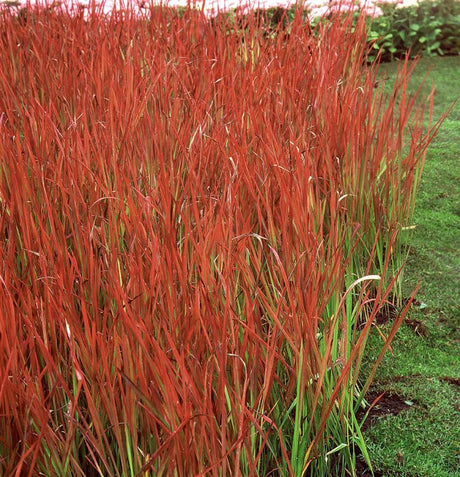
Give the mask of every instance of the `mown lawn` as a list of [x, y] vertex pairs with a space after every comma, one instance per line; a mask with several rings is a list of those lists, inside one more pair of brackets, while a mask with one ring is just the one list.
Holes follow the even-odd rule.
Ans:
[[[404, 410], [392, 415], [382, 404], [379, 417], [371, 418], [365, 434], [369, 443], [369, 450], [377, 475], [417, 477], [448, 477], [460, 475], [460, 257], [458, 250], [460, 243], [460, 159], [460, 104], [456, 103], [452, 109], [430, 147], [420, 188], [414, 221], [415, 228], [407, 240], [410, 250], [404, 278], [404, 289], [407, 296], [419, 283], [420, 289], [410, 315], [398, 333], [393, 344], [394, 355], [387, 355], [378, 371], [373, 389], [375, 393], [386, 391], [386, 396], [401, 404]], [[438, 118], [459, 98], [460, 84], [460, 57], [422, 59], [412, 82], [417, 86], [428, 71], [426, 90], [435, 82], [435, 104], [434, 117]], [[397, 69], [395, 64], [382, 65], [382, 74], [391, 78]], [[370, 351], [379, 344], [379, 336], [375, 332], [370, 341]]]

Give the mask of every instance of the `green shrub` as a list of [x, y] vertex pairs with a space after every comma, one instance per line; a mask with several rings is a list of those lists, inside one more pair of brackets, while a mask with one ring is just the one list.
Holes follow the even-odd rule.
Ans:
[[[390, 61], [397, 58], [403, 58], [409, 50], [411, 57], [423, 54], [430, 55], [456, 55], [460, 53], [460, 0], [423, 0], [416, 5], [408, 7], [400, 8], [395, 4], [390, 4], [383, 2], [379, 5], [383, 13], [380, 17], [368, 17], [368, 40], [372, 47], [369, 59], [372, 63], [379, 53], [382, 61]], [[269, 35], [273, 35], [277, 31], [282, 31], [289, 34], [298, 6], [287, 9], [276, 7], [276, 8], [256, 10], [250, 14], [239, 14], [235, 11], [225, 13], [221, 15], [233, 20], [229, 26], [234, 29], [244, 29], [247, 23], [253, 21]], [[311, 18], [307, 8], [300, 13], [303, 22], [310, 20], [314, 35], [316, 24], [329, 21], [329, 17], [319, 18]], [[357, 11], [355, 19], [359, 16]]]
[[369, 20], [370, 25], [369, 40], [374, 43], [375, 54], [370, 56], [375, 57], [379, 50], [383, 61], [387, 61], [404, 56], [408, 50], [412, 56], [423, 54], [432, 55], [451, 55], [460, 54], [460, 2], [456, 0], [425, 0], [412, 7], [398, 8], [393, 4], [380, 3], [384, 15]]

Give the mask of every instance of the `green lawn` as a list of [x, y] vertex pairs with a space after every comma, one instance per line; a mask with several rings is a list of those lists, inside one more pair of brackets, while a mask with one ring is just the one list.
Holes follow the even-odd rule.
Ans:
[[[404, 276], [404, 288], [406, 296], [420, 283], [420, 289], [409, 316], [410, 321], [402, 326], [393, 344], [394, 354], [386, 356], [375, 379], [374, 392], [385, 391], [406, 403], [406, 408], [396, 415], [388, 414], [373, 418], [365, 434], [369, 443], [369, 451], [377, 475], [417, 477], [447, 477], [460, 476], [460, 210], [460, 101], [453, 108], [430, 147], [420, 188], [414, 221], [415, 229], [407, 240], [411, 248]], [[460, 57], [422, 59], [418, 67], [412, 83], [417, 86], [428, 71], [426, 92], [434, 81], [436, 90], [434, 117], [439, 118], [460, 95]], [[391, 80], [396, 70], [395, 64], [382, 65], [382, 73]], [[379, 335], [374, 333], [369, 343], [371, 357], [378, 350]]]

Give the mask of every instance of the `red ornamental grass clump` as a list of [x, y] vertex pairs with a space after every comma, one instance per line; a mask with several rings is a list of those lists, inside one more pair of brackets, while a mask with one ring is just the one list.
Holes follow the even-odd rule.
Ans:
[[[314, 36], [299, 14], [288, 32], [267, 35], [252, 18], [233, 30], [224, 16], [210, 22], [196, 12], [153, 9], [148, 19], [117, 13], [108, 16], [32, 8], [18, 15], [2, 11], [0, 33], [0, 436], [0, 473], [4, 475], [120, 476], [149, 475], [304, 475], [354, 467], [358, 451], [368, 458], [355, 413], [372, 376], [357, 389], [360, 365], [368, 331], [395, 287], [400, 266], [399, 233], [409, 222], [429, 135], [421, 130], [423, 103], [405, 94], [411, 67], [404, 62], [390, 98], [375, 88], [376, 66], [365, 67], [366, 41], [363, 18], [353, 28], [347, 15], [319, 24]], [[382, 345], [383, 355], [406, 311], [402, 311]]]

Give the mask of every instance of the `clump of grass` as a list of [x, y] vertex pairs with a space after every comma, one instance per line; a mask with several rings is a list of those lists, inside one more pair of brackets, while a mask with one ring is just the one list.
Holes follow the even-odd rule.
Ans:
[[[1, 173], [0, 178], [1, 222], [0, 361], [4, 371], [0, 386], [0, 467], [4, 474], [87, 475], [306, 475], [354, 468], [356, 452], [367, 454], [355, 413], [373, 376], [358, 390], [360, 367], [368, 333], [380, 308], [390, 299], [400, 271], [399, 232], [409, 222], [426, 149], [434, 131], [421, 128], [425, 103], [405, 93], [412, 68], [404, 62], [390, 97], [375, 89], [377, 66], [365, 67], [367, 50], [364, 17], [352, 26], [352, 16], [338, 16], [318, 26], [314, 36], [299, 11], [288, 35], [266, 35], [250, 17], [242, 29], [229, 29], [225, 17], [211, 23], [198, 12], [152, 9], [149, 18], [136, 17], [129, 11], [106, 16], [37, 8], [20, 17], [2, 11], [0, 54]], [[378, 365], [405, 314], [403, 309], [384, 339]]]

